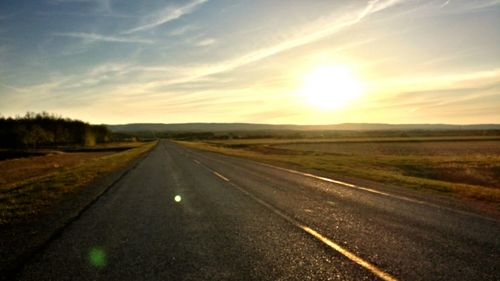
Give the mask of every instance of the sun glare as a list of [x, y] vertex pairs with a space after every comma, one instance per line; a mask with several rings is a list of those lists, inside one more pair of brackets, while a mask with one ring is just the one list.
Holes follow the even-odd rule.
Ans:
[[345, 107], [354, 100], [361, 96], [363, 89], [362, 85], [351, 72], [349, 69], [343, 66], [323, 66], [311, 72], [304, 77], [304, 83], [301, 94], [307, 102], [316, 107], [324, 109], [337, 109]]

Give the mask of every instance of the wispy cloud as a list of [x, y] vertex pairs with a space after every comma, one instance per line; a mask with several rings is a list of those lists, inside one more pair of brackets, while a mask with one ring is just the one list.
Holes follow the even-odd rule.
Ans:
[[407, 91], [410, 89], [413, 91], [428, 91], [446, 88], [449, 89], [458, 89], [466, 87], [470, 84], [474, 85], [491, 83], [500, 80], [500, 68], [471, 72], [454, 73], [439, 75], [416, 76], [408, 77], [401, 77], [393, 79], [380, 79], [376, 81], [371, 88], [376, 91], [379, 89], [385, 92], [392, 91], [396, 92]]
[[476, 12], [481, 11], [488, 8], [500, 5], [500, 0], [478, 0], [474, 1], [464, 0], [460, 1], [456, 0], [454, 1], [448, 0], [439, 6], [441, 8], [447, 8], [447, 12], [452, 13], [460, 13], [458, 14]]
[[451, 0], [447, 0], [442, 4], [441, 4], [440, 8], [442, 8], [446, 6], [450, 3]]
[[202, 39], [195, 43], [196, 46], [205, 47], [203, 46], [208, 46], [212, 45], [216, 43], [216, 40], [213, 38], [205, 38], [203, 39]]
[[208, 1], [209, 0], [195, 0], [185, 5], [177, 7], [169, 7], [158, 13], [148, 16], [144, 21], [144, 23], [131, 29], [124, 31], [123, 34], [128, 34], [151, 29], [167, 23], [177, 19], [187, 14], [191, 13], [199, 6]]
[[7, 89], [12, 90], [16, 92], [27, 92], [24, 89], [8, 85], [1, 82], [0, 83], [0, 87], [6, 88]]
[[145, 39], [133, 38], [127, 37], [123, 37], [104, 35], [95, 33], [73, 32], [67, 33], [53, 33], [53, 35], [57, 36], [70, 37], [82, 39], [88, 42], [93, 42], [100, 41], [104, 42], [127, 43], [150, 44], [154, 43], [154, 41]]
[[88, 3], [92, 4], [96, 6], [97, 10], [102, 11], [109, 12], [112, 10], [111, 1], [113, 0], [50, 0], [49, 3], [56, 4], [62, 4], [81, 3]]
[[156, 82], [152, 82], [151, 85], [165, 85], [189, 82], [203, 77], [228, 71], [253, 63], [298, 47], [317, 41], [330, 36], [358, 23], [369, 16], [395, 5], [403, 0], [372, 0], [364, 7], [356, 12], [347, 15], [341, 18], [329, 21], [321, 20], [310, 24], [306, 26], [299, 32], [288, 37], [289, 38], [270, 46], [261, 48], [247, 53], [238, 57], [218, 63], [192, 68], [188, 71], [189, 75], [168, 81]]
[[[63, 77], [57, 84], [41, 85], [43, 89], [48, 86], [51, 91], [58, 92], [70, 88], [83, 90], [109, 80], [120, 82], [120, 86], [113, 88], [124, 97], [151, 95], [164, 92], [165, 86], [203, 80], [212, 75], [233, 70], [240, 67], [278, 54], [286, 51], [327, 37], [356, 24], [368, 16], [398, 3], [399, 1], [390, 0], [386, 1], [370, 1], [368, 5], [353, 13], [333, 21], [323, 19], [307, 25], [298, 32], [291, 35], [286, 39], [270, 46], [254, 50], [235, 58], [212, 64], [176, 67], [177, 66], [167, 66], [149, 67], [140, 65], [120, 64], [104, 64], [80, 75]], [[53, 35], [78, 38], [92, 42], [97, 41], [127, 43], [154, 43], [148, 40], [127, 37], [110, 36], [93, 33], [57, 33]], [[209, 45], [214, 43], [213, 39], [207, 38], [199, 41], [203, 45]], [[357, 42], [340, 46], [338, 49], [349, 48]]]
[[476, 9], [481, 9], [490, 7], [500, 5], [500, 0], [488, 0], [484, 1], [465, 1], [468, 2], [469, 8]]
[[483, 115], [498, 116], [498, 110], [495, 110], [493, 105], [499, 102], [498, 91], [500, 88], [500, 81], [498, 76], [496, 81], [478, 81], [478, 84], [471, 85], [461, 88], [438, 88], [421, 91], [414, 91], [410, 90], [400, 93], [395, 97], [387, 97], [381, 100], [368, 103], [362, 109], [366, 111], [375, 111], [379, 110], [388, 111], [402, 111], [421, 112], [428, 116], [433, 116], [437, 119], [443, 115], [449, 115], [459, 120], [466, 116], [470, 117], [471, 113], [478, 110], [484, 109]]
[[190, 31], [196, 30], [198, 28], [192, 25], [185, 25], [174, 29], [169, 32], [169, 35], [173, 36], [177, 36], [182, 35]]

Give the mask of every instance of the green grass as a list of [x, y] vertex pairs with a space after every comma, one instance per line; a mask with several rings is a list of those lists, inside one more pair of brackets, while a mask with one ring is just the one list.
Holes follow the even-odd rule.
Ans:
[[96, 178], [123, 167], [132, 160], [147, 152], [155, 146], [157, 142], [150, 142], [135, 148], [93, 159], [75, 167], [64, 168], [54, 173], [32, 179], [26, 179], [22, 181], [13, 188], [0, 190], [0, 224], [6, 224], [30, 219], [54, 206], [67, 195], [83, 188]]
[[[300, 150], [286, 149], [281, 146], [286, 140], [274, 140], [266, 143], [262, 140], [246, 141], [241, 144], [235, 141], [219, 142], [178, 142], [182, 144], [194, 148], [248, 158], [278, 165], [291, 165], [297, 168], [314, 169], [328, 172], [338, 176], [365, 179], [420, 190], [437, 192], [465, 198], [477, 200], [490, 205], [497, 209], [500, 207], [500, 155], [496, 154], [488, 155], [476, 154], [432, 155], [406, 155], [358, 153], [352, 153], [353, 149], [346, 154], [336, 153], [335, 154], [312, 150]], [[425, 141], [423, 138], [418, 141]], [[474, 142], [470, 142], [473, 147]]]

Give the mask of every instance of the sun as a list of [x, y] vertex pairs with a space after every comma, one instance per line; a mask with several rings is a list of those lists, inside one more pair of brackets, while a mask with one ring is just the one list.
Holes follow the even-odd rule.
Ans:
[[300, 93], [308, 103], [318, 108], [325, 109], [338, 109], [343, 108], [362, 95], [363, 89], [362, 85], [347, 67], [339, 65], [333, 66], [324, 66], [316, 69], [308, 74], [304, 78], [304, 84]]

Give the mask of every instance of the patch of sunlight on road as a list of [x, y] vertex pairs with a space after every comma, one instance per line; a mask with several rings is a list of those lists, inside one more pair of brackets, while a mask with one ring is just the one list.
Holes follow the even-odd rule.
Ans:
[[175, 202], [179, 203], [182, 199], [180, 195], [176, 195], [174, 198]]
[[107, 259], [105, 251], [99, 248], [95, 247], [94, 247], [90, 249], [89, 254], [89, 261], [91, 265], [97, 268], [103, 268], [106, 264]]

